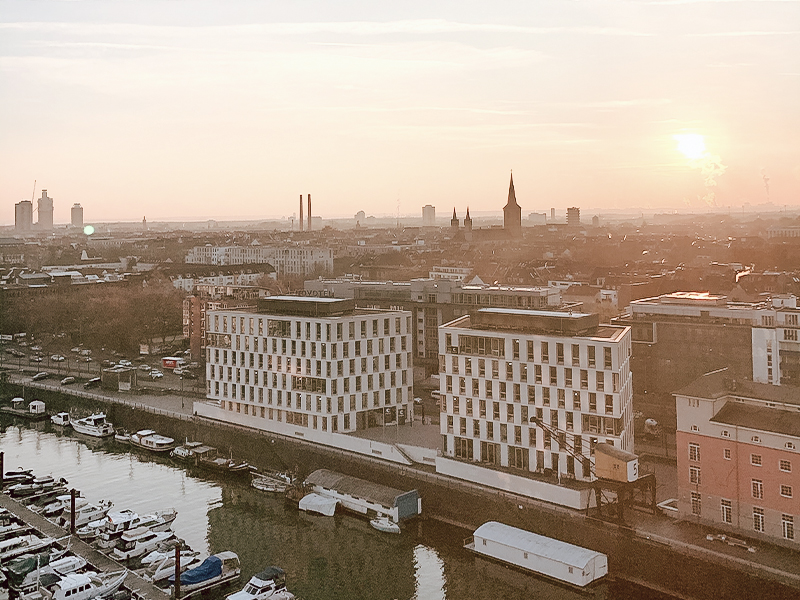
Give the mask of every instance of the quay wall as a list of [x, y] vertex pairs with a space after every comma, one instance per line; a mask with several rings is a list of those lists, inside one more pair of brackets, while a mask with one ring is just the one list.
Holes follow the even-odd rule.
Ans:
[[407, 466], [311, 443], [307, 441], [166, 411], [144, 405], [123, 404], [117, 401], [102, 404], [96, 398], [88, 400], [61, 392], [42, 390], [37, 395], [48, 404], [48, 411], [67, 410], [71, 407], [105, 410], [116, 426], [132, 430], [151, 428], [177, 439], [200, 439], [224, 453], [228, 451], [260, 468], [296, 470], [303, 476], [318, 468], [325, 468], [403, 490], [417, 489], [422, 499], [422, 518], [432, 518], [464, 528], [464, 538], [487, 520], [494, 520], [608, 554], [610, 575], [681, 597], [705, 600], [756, 598], [771, 600], [796, 599], [800, 593], [800, 578], [788, 578], [781, 573], [737, 558], [697, 548], [672, 539], [644, 538], [632, 529], [589, 517], [582, 513], [436, 473], [434, 467], [425, 465]]

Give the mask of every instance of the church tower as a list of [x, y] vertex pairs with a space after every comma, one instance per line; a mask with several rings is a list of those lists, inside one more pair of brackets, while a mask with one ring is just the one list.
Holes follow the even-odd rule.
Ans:
[[507, 237], [521, 237], [522, 233], [521, 228], [521, 208], [517, 203], [516, 199], [512, 173], [510, 182], [507, 205], [503, 208], [504, 216], [504, 229], [507, 233]]
[[457, 217], [456, 210], [454, 207], [453, 216], [451, 220], [451, 229], [452, 233], [457, 233], [459, 230], [459, 221]]
[[466, 214], [464, 222], [464, 226], [465, 240], [470, 242], [472, 239], [472, 220], [469, 213], [469, 209], [467, 206]]

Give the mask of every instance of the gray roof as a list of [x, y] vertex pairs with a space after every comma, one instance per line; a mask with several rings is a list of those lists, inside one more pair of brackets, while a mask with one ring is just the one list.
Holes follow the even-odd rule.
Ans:
[[312, 472], [305, 481], [310, 484], [319, 486], [352, 496], [376, 502], [382, 506], [393, 507], [397, 497], [405, 493], [401, 490], [363, 480], [358, 478], [323, 469]]
[[728, 367], [704, 374], [692, 382], [672, 394], [698, 398], [711, 399], [723, 398], [727, 396], [763, 400], [769, 402], [800, 405], [800, 388], [789, 386], [779, 386], [755, 382], [739, 378]]
[[752, 430], [763, 431], [796, 437], [800, 437], [800, 413], [792, 411], [731, 401], [728, 401], [710, 421], [716, 423], [746, 428]]
[[604, 554], [592, 550], [540, 535], [497, 522], [492, 521], [482, 524], [475, 532], [474, 536], [482, 539], [486, 539], [507, 546], [517, 548], [523, 551], [583, 570], [591, 560]]

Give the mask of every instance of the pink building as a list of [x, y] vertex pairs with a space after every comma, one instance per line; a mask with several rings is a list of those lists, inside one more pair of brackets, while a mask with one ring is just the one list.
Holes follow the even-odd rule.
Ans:
[[777, 543], [797, 549], [800, 532], [794, 533], [800, 522], [800, 389], [733, 379], [727, 368], [705, 374], [675, 393], [677, 413], [678, 508], [681, 518], [693, 519], [734, 534]]

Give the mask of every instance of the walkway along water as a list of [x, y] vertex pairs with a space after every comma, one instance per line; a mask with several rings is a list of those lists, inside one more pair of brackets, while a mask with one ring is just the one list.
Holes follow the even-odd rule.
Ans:
[[[261, 467], [298, 468], [304, 474], [318, 468], [327, 468], [395, 487], [420, 490], [424, 516], [473, 530], [487, 520], [495, 520], [602, 552], [609, 556], [609, 570], [613, 576], [677, 595], [701, 599], [736, 598], [796, 598], [800, 589], [800, 569], [794, 553], [787, 551], [776, 557], [766, 549], [753, 555], [722, 547], [704, 547], [701, 541], [705, 535], [695, 524], [674, 522], [637, 513], [635, 528], [622, 527], [541, 502], [438, 475], [429, 467], [403, 467], [372, 458], [222, 423], [202, 421], [181, 410], [178, 400], [152, 399], [168, 409], [130, 398], [103, 398], [93, 394], [86, 400], [93, 406], [105, 402], [112, 421], [129, 428], [151, 427], [178, 439], [186, 437], [203, 440], [219, 448], [229, 448], [239, 457]], [[51, 394], [38, 391], [50, 410], [58, 410], [67, 399], [61, 390], [53, 389]], [[76, 405], [74, 396], [68, 404]]]

